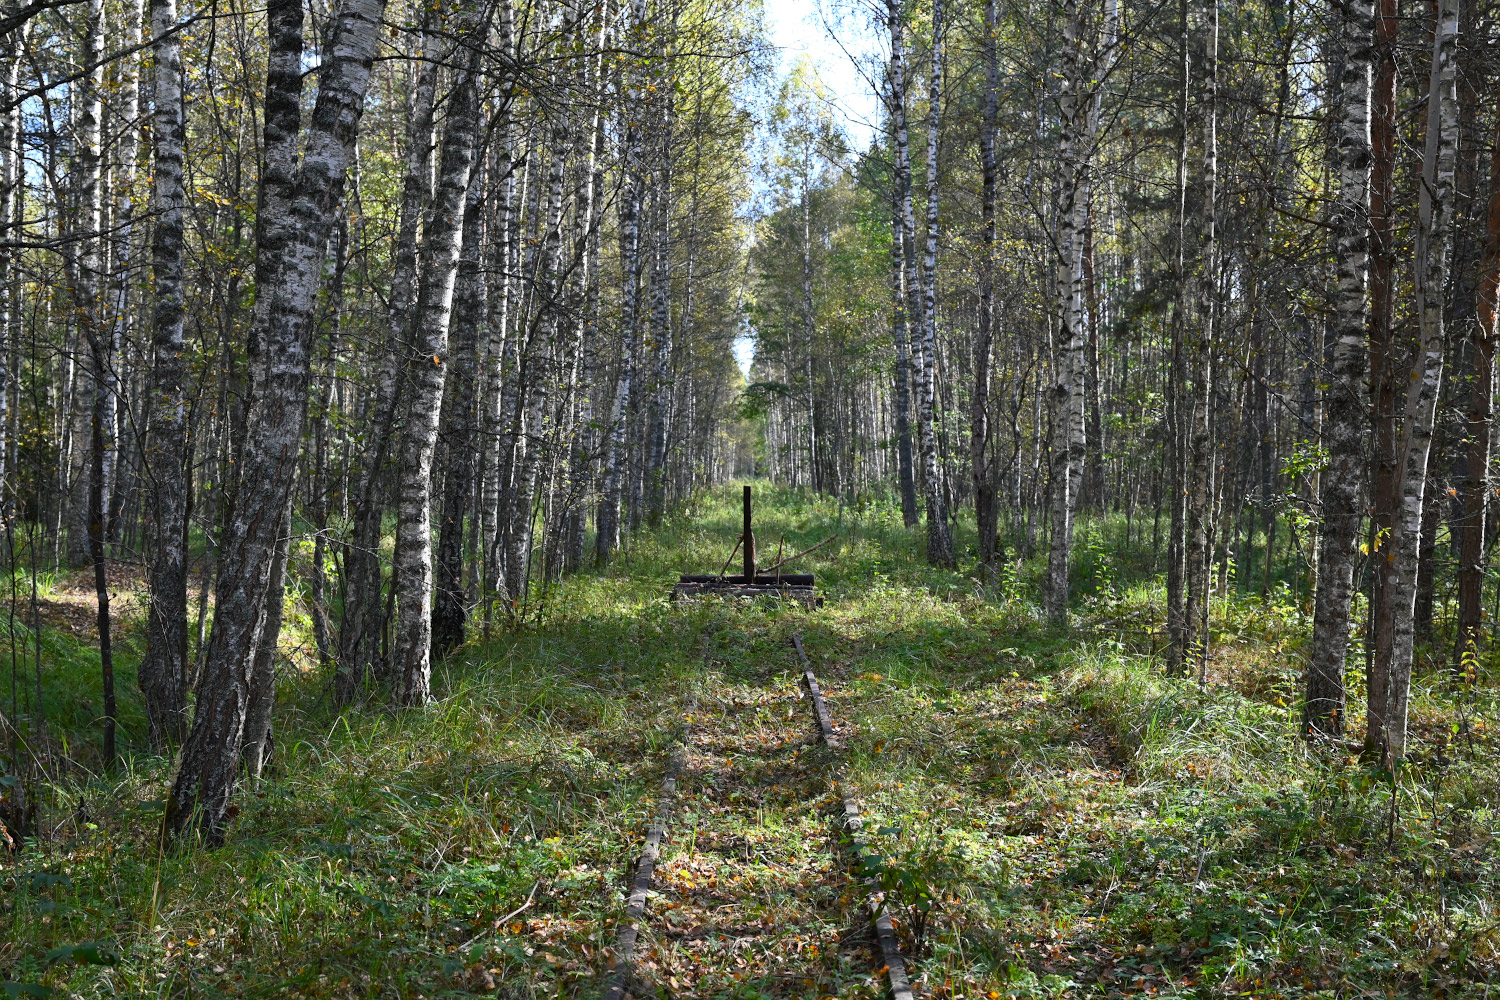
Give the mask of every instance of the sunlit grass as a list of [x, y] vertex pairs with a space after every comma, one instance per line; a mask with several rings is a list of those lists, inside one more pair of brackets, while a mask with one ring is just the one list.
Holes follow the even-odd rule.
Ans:
[[[826, 606], [666, 600], [677, 573], [718, 571], [739, 532], [739, 488], [708, 492], [633, 539], [617, 560], [533, 596], [520, 627], [475, 640], [437, 668], [432, 706], [395, 712], [380, 697], [336, 713], [320, 672], [286, 671], [279, 698], [274, 766], [258, 789], [244, 789], [226, 848], [160, 852], [156, 831], [170, 763], [138, 748], [110, 776], [64, 767], [42, 788], [44, 839], [10, 861], [0, 884], [0, 977], [80, 996], [595, 996], [622, 903], [623, 875], [647, 823], [690, 691], [701, 699], [702, 722], [645, 937], [662, 997], [876, 997], [881, 988], [827, 791], [838, 777], [862, 798], [872, 845], [887, 861], [904, 944], [916, 953], [910, 895], [919, 887], [937, 901], [916, 964], [923, 996], [947, 997], [1483, 995], [1500, 962], [1499, 763], [1492, 739], [1496, 673], [1487, 659], [1478, 689], [1458, 693], [1435, 667], [1418, 678], [1414, 764], [1393, 785], [1349, 756], [1310, 750], [1297, 736], [1296, 678], [1309, 624], [1287, 601], [1235, 594], [1214, 609], [1210, 685], [1164, 675], [1160, 652], [1163, 593], [1116, 520], [1082, 528], [1072, 630], [1049, 628], [1036, 607], [1041, 556], [1007, 565], [995, 581], [927, 566], [921, 529], [908, 531], [890, 503], [855, 505], [756, 484], [761, 561], [840, 536], [789, 570], [816, 572]], [[98, 657], [74, 635], [43, 631], [44, 684], [59, 740], [92, 740]], [[789, 639], [802, 632], [844, 741], [836, 755], [816, 748]], [[753, 963], [719, 938], [689, 936], [698, 923], [755, 924]], [[972, 551], [972, 527], [959, 524], [960, 551]], [[57, 950], [102, 941], [105, 952]]]

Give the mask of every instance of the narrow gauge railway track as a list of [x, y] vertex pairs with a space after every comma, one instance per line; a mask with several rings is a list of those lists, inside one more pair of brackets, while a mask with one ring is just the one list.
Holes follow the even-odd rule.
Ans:
[[652, 880], [676, 794], [676, 786], [685, 762], [697, 707], [697, 694], [689, 694], [678, 743], [659, 788], [656, 812], [648, 828], [643, 849], [634, 866], [624, 916], [618, 925], [611, 968], [606, 980], [603, 1000], [623, 1000], [629, 986], [637, 941], [644, 918]]
[[[870, 913], [873, 931], [885, 966], [891, 1000], [913, 1000], [913, 994], [906, 967], [882, 893], [873, 879], [864, 877], [867, 909]], [[821, 689], [799, 635], [794, 632], [793, 643], [803, 667], [803, 681], [811, 701], [821, 740], [830, 749], [838, 749], [838, 742]], [[862, 840], [863, 820], [857, 803], [847, 792], [841, 781], [836, 780], [834, 792], [841, 801], [844, 826], [856, 867], [862, 869], [867, 849]]]
[[[729, 684], [691, 709], [660, 789], [655, 814], [633, 868], [625, 911], [618, 923], [611, 968], [604, 985], [604, 1000], [715, 996], [786, 997], [870, 995], [872, 969], [866, 964], [866, 930], [847, 905], [863, 898], [875, 931], [881, 992], [899, 1000], [913, 997], [891, 922], [873, 888], [849, 872], [838, 845], [853, 845], [856, 874], [862, 852], [857, 805], [839, 793], [839, 774], [829, 775], [829, 756], [839, 752], [827, 706], [797, 636], [817, 737], [810, 741], [797, 692]], [[841, 804], [837, 831], [830, 831], [823, 803], [831, 786]]]

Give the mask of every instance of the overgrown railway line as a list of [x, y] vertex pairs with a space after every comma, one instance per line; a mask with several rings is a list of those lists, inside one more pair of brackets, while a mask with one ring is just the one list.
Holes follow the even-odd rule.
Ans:
[[[691, 693], [685, 700], [678, 743], [668, 762], [642, 848], [629, 867], [628, 889], [602, 994], [606, 1000], [719, 995], [727, 987], [746, 997], [817, 996], [879, 993], [897, 1000], [913, 998], [908, 968], [862, 839], [860, 808], [845, 786], [840, 742], [827, 703], [799, 635], [792, 636], [800, 671], [795, 684], [738, 696], [727, 691]], [[795, 833], [778, 841], [772, 833]]]

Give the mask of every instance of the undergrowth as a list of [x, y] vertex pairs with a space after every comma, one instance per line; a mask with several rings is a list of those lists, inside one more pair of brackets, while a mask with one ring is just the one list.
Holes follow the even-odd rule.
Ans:
[[[1500, 754], [1491, 737], [1497, 694], [1495, 662], [1484, 659], [1475, 688], [1455, 692], [1435, 664], [1415, 684], [1413, 762], [1392, 780], [1339, 749], [1310, 748], [1297, 737], [1297, 678], [1309, 623], [1283, 590], [1263, 598], [1234, 589], [1214, 609], [1209, 685], [1165, 675], [1159, 653], [1163, 600], [1138, 523], [1130, 548], [1118, 521], [1081, 524], [1075, 622], [1067, 633], [1046, 626], [1036, 606], [1040, 559], [1010, 560], [995, 580], [928, 567], [920, 537], [889, 503], [852, 504], [759, 486], [757, 521], [762, 558], [840, 537], [795, 568], [816, 572], [825, 607], [666, 602], [676, 573], [717, 571], [738, 533], [738, 490], [705, 493], [635, 539], [615, 563], [534, 596], [521, 626], [476, 639], [438, 667], [433, 705], [396, 712], [379, 698], [340, 712], [331, 707], [326, 678], [293, 654], [281, 673], [273, 766], [258, 788], [242, 788], [228, 844], [218, 851], [162, 848], [157, 834], [171, 763], [144, 750], [131, 670], [139, 618], [122, 622], [122, 762], [107, 772], [97, 759], [98, 660], [85, 635], [46, 623], [41, 637], [43, 696], [54, 755], [40, 784], [40, 836], [0, 862], [0, 979], [7, 994], [94, 997], [567, 997], [596, 995], [622, 905], [626, 866], [639, 846], [690, 690], [719, 712], [701, 726], [701, 761], [669, 840], [649, 919], [660, 924], [658, 997], [874, 997], [880, 980], [823, 785], [839, 775], [869, 813], [868, 842], [924, 997], [1483, 997], [1500, 990]], [[741, 949], [694, 944], [694, 922], [753, 895], [744, 933], [792, 962], [760, 977]], [[845, 743], [837, 759], [817, 753], [789, 639], [801, 631]], [[15, 627], [19, 685], [11, 716], [29, 718], [31, 640], [24, 613]], [[1350, 684], [1358, 703], [1362, 651], [1355, 645]]]

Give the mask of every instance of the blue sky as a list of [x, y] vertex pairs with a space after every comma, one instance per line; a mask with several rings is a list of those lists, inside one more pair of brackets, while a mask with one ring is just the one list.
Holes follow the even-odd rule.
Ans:
[[784, 73], [798, 57], [805, 55], [810, 58], [855, 148], [864, 148], [873, 135], [878, 116], [874, 92], [852, 61], [876, 51], [877, 42], [864, 11], [838, 11], [826, 0], [763, 0], [766, 22], [771, 41], [781, 49], [781, 68]]
[[[860, 13], [840, 13], [832, 10], [828, 0], [764, 0], [765, 21], [770, 41], [780, 49], [779, 73], [785, 74], [800, 57], [806, 56], [811, 62], [852, 146], [859, 150], [868, 146], [878, 120], [878, 109], [873, 90], [855, 65], [854, 59], [877, 51], [877, 40]], [[737, 361], [748, 376], [753, 357], [754, 341], [748, 335], [737, 338], [734, 349]]]

